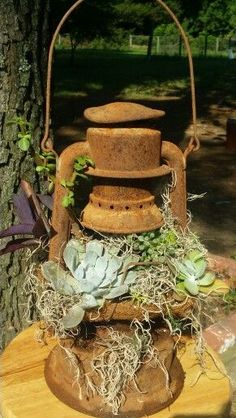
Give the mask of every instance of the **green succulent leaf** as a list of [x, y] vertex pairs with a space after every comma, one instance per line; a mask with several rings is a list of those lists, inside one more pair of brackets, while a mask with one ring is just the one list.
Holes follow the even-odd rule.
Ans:
[[106, 271], [107, 275], [111, 275], [111, 277], [114, 273], [119, 271], [122, 266], [122, 259], [118, 257], [114, 256], [109, 259]]
[[98, 258], [98, 256], [96, 252], [91, 250], [87, 250], [84, 258], [84, 264], [88, 265], [89, 266], [94, 266]]
[[82, 263], [81, 264], [80, 263], [76, 269], [73, 274], [75, 278], [79, 281], [83, 279], [84, 278], [86, 273], [85, 272], [85, 268]]
[[130, 284], [134, 283], [134, 282], [137, 277], [137, 272], [135, 271], [128, 271], [128, 272], [125, 277], [125, 280], [124, 281], [126, 285], [130, 285]]
[[87, 310], [95, 308], [98, 306], [99, 306], [99, 304], [97, 300], [94, 296], [90, 294], [84, 293], [81, 300], [80, 306], [85, 310]]
[[123, 285], [116, 287], [112, 288], [109, 293], [104, 297], [107, 299], [113, 299], [121, 296], [129, 292], [129, 288], [127, 284], [123, 284]]
[[95, 252], [97, 255], [97, 256], [101, 257], [104, 251], [104, 248], [102, 243], [101, 243], [97, 240], [91, 240], [93, 241], [89, 241], [86, 246], [86, 252], [91, 251]]
[[185, 279], [184, 284], [184, 285], [186, 289], [190, 294], [194, 296], [198, 295], [199, 291], [199, 287], [196, 281], [194, 280]]
[[187, 277], [188, 277], [190, 273], [189, 272], [188, 267], [184, 264], [178, 261], [176, 261], [174, 265], [176, 269], [177, 274], [180, 279], [183, 280]]
[[64, 250], [63, 255], [64, 260], [67, 267], [71, 272], [73, 275], [77, 268], [84, 258], [85, 254], [85, 246], [79, 240], [75, 239], [71, 239], [67, 244]]
[[193, 250], [189, 252], [188, 255], [188, 259], [194, 263], [194, 262], [198, 261], [198, 260], [203, 258], [203, 254], [199, 251], [197, 250]]
[[67, 295], [72, 295], [80, 293], [81, 290], [78, 281], [72, 276], [67, 272], [64, 270], [57, 264], [52, 261], [48, 261], [44, 263], [43, 262], [41, 269], [42, 269], [42, 273], [43, 275], [52, 286], [55, 290], [62, 294]]
[[212, 284], [215, 280], [215, 273], [210, 271], [206, 273], [203, 277], [198, 280], [199, 285], [202, 286], [208, 286]]
[[[80, 287], [82, 293], [86, 293], [90, 294], [96, 289], [96, 285], [92, 282], [94, 281], [89, 280], [86, 278], [79, 281]], [[93, 276], [89, 278], [93, 280], [96, 277], [94, 276]]]
[[96, 273], [100, 276], [104, 277], [106, 273], [107, 267], [108, 269], [109, 260], [106, 254], [99, 258], [98, 257], [95, 263], [95, 267]]
[[176, 290], [181, 292], [182, 294], [182, 292], [186, 294], [186, 291], [184, 282], [183, 281], [178, 283], [177, 282], [176, 289]]
[[85, 313], [85, 311], [80, 304], [77, 304], [73, 306], [62, 319], [62, 323], [65, 328], [65, 329], [69, 329], [74, 328], [79, 325], [82, 321], [84, 317]]

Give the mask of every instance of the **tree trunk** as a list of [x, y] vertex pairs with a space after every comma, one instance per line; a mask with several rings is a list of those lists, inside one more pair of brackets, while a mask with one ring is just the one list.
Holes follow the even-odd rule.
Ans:
[[154, 25], [151, 21], [150, 26], [150, 30], [148, 39], [147, 54], [147, 59], [150, 60], [152, 55], [153, 38], [154, 32]]
[[[38, 149], [43, 125], [43, 95], [44, 87], [43, 83], [47, 57], [48, 26], [49, 0], [0, 0], [0, 72], [1, 76], [0, 91], [0, 215], [0, 228], [3, 229], [14, 223], [15, 219], [10, 202], [13, 193], [17, 191], [21, 177], [35, 184], [34, 163], [30, 152], [22, 152], [17, 145], [18, 126], [14, 125], [8, 125], [8, 121], [15, 117], [19, 116], [32, 123], [32, 145], [34, 149]], [[25, 267], [24, 252], [2, 256], [0, 261], [1, 269], [0, 292], [0, 346], [4, 347], [25, 324], [23, 316], [26, 300], [23, 289], [24, 273]]]
[[181, 58], [182, 54], [182, 48], [183, 44], [182, 37], [180, 34], [179, 39], [179, 52], [178, 54]]
[[207, 55], [208, 45], [208, 35], [205, 35], [204, 42], [204, 57], [208, 56]]

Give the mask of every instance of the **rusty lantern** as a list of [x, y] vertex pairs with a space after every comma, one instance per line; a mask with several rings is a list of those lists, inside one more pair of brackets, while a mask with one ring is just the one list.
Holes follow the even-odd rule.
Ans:
[[70, 231], [70, 219], [67, 210], [60, 204], [65, 191], [61, 185], [61, 179], [68, 178], [72, 174], [73, 161], [76, 156], [84, 155], [91, 157], [95, 164], [94, 168], [90, 167], [86, 173], [94, 178], [93, 190], [89, 197], [89, 201], [82, 213], [80, 221], [83, 227], [104, 233], [123, 234], [135, 233], [153, 230], [159, 228], [163, 223], [162, 215], [155, 202], [155, 189], [158, 178], [169, 174], [173, 172], [175, 176], [175, 185], [171, 191], [171, 208], [174, 216], [178, 219], [180, 226], [184, 227], [186, 223], [186, 207], [185, 164], [183, 155], [179, 148], [171, 142], [161, 141], [161, 133], [157, 130], [140, 127], [122, 127], [122, 123], [158, 118], [164, 115], [163, 111], [148, 108], [139, 104], [123, 102], [117, 102], [94, 108], [86, 109], [84, 113], [85, 117], [93, 123], [99, 124], [103, 127], [92, 127], [87, 130], [86, 141], [76, 143], [68, 147], [62, 154], [59, 159], [53, 216], [52, 222], [57, 234], [52, 240], [50, 248], [50, 258], [57, 258], [63, 245], [67, 242]]
[[[135, 103], [117, 102], [87, 109], [84, 113], [85, 118], [91, 122], [91, 127], [87, 130], [85, 140], [69, 146], [58, 156], [52, 219], [52, 227], [56, 231], [50, 242], [49, 260], [62, 262], [63, 249], [70, 237], [73, 218], [68, 210], [62, 206], [62, 200], [68, 191], [62, 186], [62, 180], [68, 179], [72, 176], [75, 158], [81, 156], [91, 157], [95, 167], [89, 167], [85, 173], [93, 179], [93, 188], [81, 213], [79, 223], [85, 228], [107, 234], [128, 234], [154, 230], [161, 227], [163, 220], [161, 212], [157, 204], [157, 187], [163, 177], [172, 176], [172, 185], [170, 189], [170, 204], [172, 213], [182, 229], [186, 227], [186, 188], [185, 171], [186, 157], [190, 152], [199, 148], [199, 141], [196, 134], [196, 114], [194, 81], [192, 61], [189, 45], [183, 30], [177, 19], [162, 0], [155, 0], [172, 16], [182, 35], [188, 53], [191, 81], [193, 124], [193, 136], [184, 152], [171, 142], [162, 140], [160, 131], [146, 127], [146, 121], [161, 117], [165, 114], [163, 111], [146, 107]], [[119, 417], [140, 417], [155, 412], [168, 406], [177, 398], [183, 387], [184, 375], [181, 364], [177, 358], [172, 337], [155, 330], [153, 333], [154, 343], [162, 353], [164, 363], [168, 370], [171, 382], [170, 391], [166, 389], [165, 380], [161, 368], [147, 368], [145, 364], [139, 369], [138, 380], [144, 391], [138, 397], [127, 387], [126, 395], [127, 401]], [[110, 417], [112, 413], [106, 408], [97, 408], [101, 401], [99, 396], [89, 399], [78, 399], [78, 394], [74, 384], [74, 377], [66, 359], [64, 350], [59, 345], [50, 353], [45, 366], [45, 376], [48, 386], [58, 398], [73, 408], [93, 416]], [[112, 321], [117, 330], [121, 327], [129, 335], [129, 324], [135, 318], [143, 320], [142, 308], [133, 305], [131, 300], [120, 300], [116, 303], [107, 300], [99, 311], [99, 315], [94, 319], [87, 313], [84, 320], [96, 329], [91, 342], [88, 338], [85, 349], [73, 340], [72, 351], [83, 365], [86, 372], [90, 373], [91, 360], [96, 349], [96, 339], [100, 331], [103, 339], [103, 329], [99, 325]], [[41, 144], [42, 151], [50, 151], [56, 154], [49, 138], [50, 111], [51, 75], [53, 51], [58, 33], [68, 17], [83, 0], [77, 0], [65, 14], [58, 25], [53, 37], [49, 52], [45, 120], [45, 132]], [[182, 318], [191, 307], [187, 304], [181, 307], [180, 312], [172, 311]], [[153, 312], [149, 305], [151, 319], [157, 318], [161, 312]]]

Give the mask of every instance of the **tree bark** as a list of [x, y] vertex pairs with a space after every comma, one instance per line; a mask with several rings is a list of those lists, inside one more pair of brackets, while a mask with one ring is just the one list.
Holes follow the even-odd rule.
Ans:
[[150, 60], [152, 55], [153, 38], [154, 34], [154, 25], [151, 21], [150, 26], [150, 31], [148, 37], [147, 55], [147, 59]]
[[[43, 108], [44, 74], [46, 66], [47, 55], [48, 33], [49, 0], [1, 0], [0, 7], [0, 136], [0, 228], [3, 229], [15, 223], [15, 217], [10, 203], [12, 195], [17, 191], [21, 177], [35, 184], [35, 174], [33, 160], [30, 152], [22, 152], [17, 145], [18, 126], [14, 125], [8, 125], [8, 121], [15, 117], [19, 116], [32, 123], [32, 145], [34, 149], [39, 149], [39, 139], [42, 133], [43, 119]], [[0, 290], [0, 347], [4, 347], [25, 324], [23, 319], [26, 300], [23, 289], [25, 263], [24, 259], [25, 253], [21, 251], [1, 257], [0, 262], [1, 269]]]

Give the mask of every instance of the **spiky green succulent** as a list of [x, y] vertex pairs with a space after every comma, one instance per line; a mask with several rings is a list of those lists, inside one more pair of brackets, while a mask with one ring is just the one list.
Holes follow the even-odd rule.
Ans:
[[207, 287], [212, 285], [215, 280], [215, 273], [211, 271], [207, 271], [207, 262], [203, 255], [200, 251], [195, 250], [189, 252], [185, 258], [181, 261], [176, 260], [174, 263], [174, 267], [176, 271], [177, 281], [177, 289], [182, 290], [186, 290], [192, 295], [197, 296], [202, 287]]
[[138, 257], [122, 256], [116, 255], [115, 251], [107, 250], [101, 242], [97, 240], [93, 240], [89, 242], [84, 246], [79, 240], [73, 239], [68, 242], [65, 248], [63, 255], [65, 263], [69, 271], [63, 270], [59, 265], [52, 261], [45, 262], [42, 266], [42, 272], [44, 276], [53, 288], [60, 293], [68, 296], [81, 295], [80, 302], [72, 307], [63, 318], [63, 323], [66, 328], [71, 328], [77, 326], [83, 319], [86, 310], [102, 306], [106, 299], [111, 300], [129, 292], [129, 287], [135, 280], [137, 273], [130, 269], [129, 263], [138, 261]]

